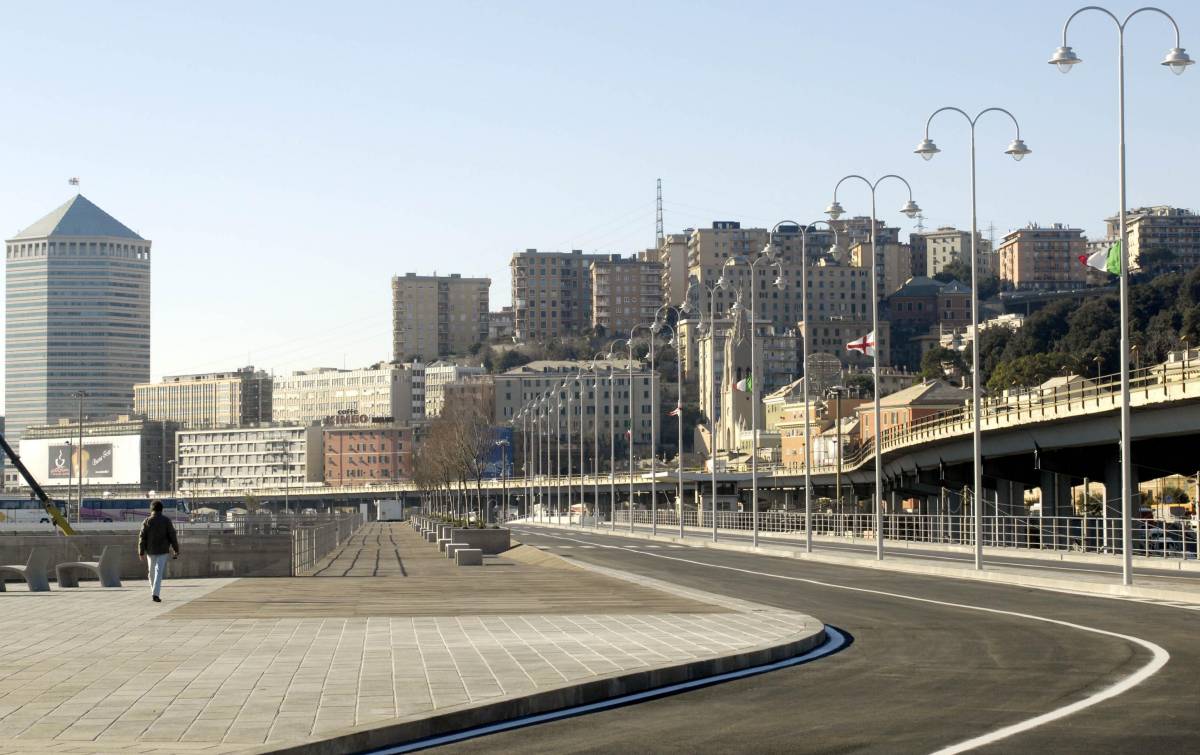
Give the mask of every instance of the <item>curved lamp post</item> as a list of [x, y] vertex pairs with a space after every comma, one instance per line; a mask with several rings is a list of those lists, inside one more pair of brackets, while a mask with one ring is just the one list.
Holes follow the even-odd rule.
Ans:
[[759, 381], [757, 374], [756, 336], [757, 330], [757, 266], [764, 261], [775, 266], [777, 274], [775, 287], [782, 289], [784, 285], [782, 263], [774, 257], [774, 251], [771, 239], [775, 233], [773, 229], [766, 245], [758, 257], [750, 262], [745, 257], [735, 256], [728, 259], [723, 267], [731, 268], [740, 263], [745, 264], [750, 268], [750, 285], [751, 303], [749, 314], [751, 337], [751, 367], [750, 371], [752, 436], [751, 451], [752, 495], [752, 546], [757, 547], [759, 532], [759, 516], [757, 472], [759, 395]]
[[818, 225], [824, 225], [833, 233], [834, 241], [833, 248], [837, 247], [838, 235], [836, 228], [829, 221], [817, 220], [804, 225], [784, 220], [775, 227], [788, 223], [798, 227], [801, 235], [801, 310], [805, 325], [802, 341], [804, 424], [805, 450], [804, 469], [806, 552], [813, 552], [812, 525], [812, 490], [810, 473], [811, 461], [811, 430], [810, 421], [811, 413], [809, 393], [809, 329], [810, 321], [807, 305], [807, 291], [808, 287], [807, 270], [807, 243], [809, 230]]
[[[637, 325], [631, 329], [629, 338], [626, 343], [628, 350], [629, 363], [628, 368], [629, 408], [629, 426], [628, 430], [629, 458], [629, 532], [634, 532], [633, 512], [634, 492], [634, 453], [633, 430], [634, 404], [633, 375], [633, 338], [637, 330], [650, 327], [646, 325]], [[651, 338], [651, 356], [653, 353], [653, 332]], [[651, 373], [653, 373], [653, 364], [651, 360]], [[653, 455], [653, 440], [652, 438], [651, 450]], [[653, 509], [654, 503], [652, 498], [651, 505]]]
[[1016, 118], [1006, 109], [995, 107], [986, 108], [973, 116], [956, 107], [942, 107], [931, 114], [926, 122], [924, 138], [914, 152], [929, 161], [940, 151], [930, 137], [930, 125], [936, 116], [944, 112], [956, 112], [968, 122], [970, 138], [971, 237], [970, 242], [971, 278], [970, 285], [971, 305], [972, 365], [971, 369], [973, 460], [974, 562], [976, 570], [983, 569], [983, 519], [981, 425], [981, 397], [979, 355], [978, 267], [977, 232], [976, 150], [975, 139], [976, 125], [981, 117], [990, 112], [1003, 113], [1012, 121], [1016, 134], [1004, 152], [1018, 162], [1031, 152], [1020, 137], [1020, 128]]
[[1063, 26], [1062, 43], [1048, 62], [1065, 74], [1082, 61], [1067, 44], [1067, 35], [1070, 24], [1079, 14], [1089, 10], [1097, 11], [1107, 16], [1116, 24], [1118, 32], [1118, 105], [1119, 139], [1118, 159], [1120, 268], [1119, 296], [1120, 300], [1120, 382], [1121, 388], [1120, 437], [1122, 523], [1122, 578], [1125, 585], [1132, 585], [1132, 511], [1133, 473], [1131, 455], [1131, 422], [1129, 357], [1130, 353], [1128, 303], [1129, 256], [1127, 246], [1126, 151], [1125, 128], [1125, 63], [1124, 34], [1127, 25], [1132, 18], [1142, 12], [1156, 12], [1171, 22], [1175, 35], [1175, 46], [1169, 49], [1161, 63], [1175, 74], [1182, 74], [1194, 62], [1180, 45], [1181, 37], [1178, 25], [1171, 15], [1158, 8], [1144, 7], [1131, 12], [1123, 21], [1106, 9], [1098, 6], [1086, 6], [1072, 13]]
[[599, 430], [600, 418], [600, 377], [596, 364], [604, 356], [603, 352], [599, 352], [594, 355], [589, 368], [593, 378], [592, 386], [594, 394], [593, 447], [593, 471], [594, 475], [593, 484], [594, 516], [593, 515], [594, 528], [599, 528], [600, 497], [599, 490], [600, 462]]
[[873, 182], [860, 175], [852, 174], [841, 178], [835, 186], [832, 201], [825, 212], [835, 221], [845, 212], [838, 201], [837, 192], [841, 185], [848, 180], [859, 180], [869, 188], [871, 199], [870, 233], [871, 247], [871, 267], [870, 274], [872, 301], [872, 330], [875, 341], [873, 360], [874, 388], [873, 405], [873, 461], [875, 481], [875, 514], [876, 559], [883, 560], [882, 476], [881, 471], [880, 438], [881, 434], [879, 341], [880, 337], [878, 318], [879, 302], [877, 269], [879, 262], [877, 250], [876, 196], [879, 185], [886, 179], [894, 179], [903, 183], [908, 190], [908, 200], [900, 211], [911, 219], [922, 211], [913, 200], [911, 187], [905, 179], [895, 174], [886, 174]]
[[[713, 543], [718, 541], [717, 508], [716, 502], [717, 494], [716, 446], [717, 431], [716, 426], [716, 408], [717, 380], [715, 370], [716, 330], [716, 292], [724, 287], [723, 275], [712, 286], [702, 285], [693, 277], [689, 282], [689, 288], [700, 287], [708, 293], [709, 309], [708, 332], [710, 339], [710, 389], [708, 419], [710, 427], [710, 440], [711, 504], [712, 509], [711, 520]], [[690, 301], [690, 294], [685, 294], [685, 299]]]
[[[615, 477], [615, 410], [616, 384], [615, 371], [610, 364], [609, 373], [609, 419], [610, 441], [610, 465], [609, 469], [610, 485], [610, 531], [615, 532], [615, 516], [616, 500]], [[606, 357], [611, 362], [615, 357], [614, 347], [622, 343], [622, 339], [615, 339], [609, 345]]]

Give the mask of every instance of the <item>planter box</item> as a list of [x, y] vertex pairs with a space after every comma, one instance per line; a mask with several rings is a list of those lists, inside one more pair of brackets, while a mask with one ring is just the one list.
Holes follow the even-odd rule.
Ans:
[[500, 529], [485, 529], [457, 528], [452, 530], [450, 537], [454, 543], [465, 543], [471, 548], [480, 549], [483, 554], [492, 555], [500, 554], [511, 548], [510, 530], [506, 528]]

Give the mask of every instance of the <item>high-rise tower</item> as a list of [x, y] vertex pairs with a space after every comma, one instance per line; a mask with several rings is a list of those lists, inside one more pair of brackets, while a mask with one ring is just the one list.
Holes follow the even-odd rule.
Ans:
[[63, 417], [78, 417], [80, 391], [84, 391], [84, 414], [90, 418], [105, 418], [132, 413], [134, 384], [150, 380], [150, 344], [151, 244], [81, 195], [77, 195], [6, 242], [6, 426], [9, 439], [18, 439], [26, 426], [54, 422]]

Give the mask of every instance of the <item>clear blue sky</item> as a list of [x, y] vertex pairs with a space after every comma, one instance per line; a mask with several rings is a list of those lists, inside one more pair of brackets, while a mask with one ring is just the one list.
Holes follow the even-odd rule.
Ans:
[[[855, 3], [665, 2], [544, 3], [56, 2], [7, 4], [0, 57], [7, 110], [0, 133], [5, 178], [0, 184], [0, 225], [10, 236], [71, 196], [67, 177], [80, 176], [84, 195], [154, 242], [153, 375], [254, 365], [279, 371], [318, 365], [358, 365], [390, 357], [390, 275], [409, 271], [491, 276], [493, 310], [509, 302], [508, 256], [527, 247], [630, 253], [653, 243], [654, 179], [664, 179], [667, 232], [723, 218], [758, 224], [820, 218], [836, 179], [849, 172], [908, 176], [931, 225], [969, 223], [965, 123], [939, 118], [933, 134], [944, 152], [930, 165], [912, 154], [927, 114], [941, 105], [1009, 107], [1034, 154], [1018, 165], [1002, 154], [1012, 132], [999, 117], [980, 126], [980, 217], [1000, 234], [1029, 221], [1070, 223], [1096, 235], [1116, 208], [1115, 28], [1095, 15], [1077, 20], [1070, 41], [1086, 63], [1066, 77], [1046, 63], [1076, 2], [859, 2]], [[1130, 204], [1166, 203], [1200, 209], [1196, 196], [1200, 70], [1176, 78], [1157, 64], [1174, 39], [1165, 20], [1143, 15], [1128, 33]], [[1183, 45], [1200, 55], [1200, 7], [1176, 0], [1166, 5], [1183, 27]], [[904, 199], [895, 185], [880, 197], [881, 215], [907, 233], [913, 225], [894, 211]], [[864, 191], [850, 187], [840, 199], [852, 214], [869, 210]]]

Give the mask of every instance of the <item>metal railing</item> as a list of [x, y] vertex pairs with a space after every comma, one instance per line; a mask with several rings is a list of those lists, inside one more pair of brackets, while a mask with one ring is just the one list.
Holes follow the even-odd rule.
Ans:
[[356, 512], [339, 514], [291, 527], [292, 545], [292, 574], [298, 575], [312, 571], [322, 559], [348, 540], [363, 523], [361, 514]]
[[[982, 541], [986, 547], [1106, 554], [1120, 553], [1121, 530], [1119, 518], [1069, 516], [1057, 517], [993, 515], [984, 517]], [[969, 546], [974, 544], [972, 516], [952, 514], [885, 514], [883, 523], [884, 539], [898, 542]], [[1133, 555], [1170, 559], [1196, 559], [1198, 532], [1192, 520], [1138, 519], [1133, 522]], [[813, 513], [812, 519], [813, 536], [828, 536], [848, 541], [875, 541], [875, 515], [863, 513]], [[804, 512], [764, 511], [759, 514], [760, 533], [803, 535], [807, 529]], [[747, 512], [716, 512], [716, 524], [719, 533], [733, 534], [748, 533], [752, 528], [752, 515]], [[712, 532], [712, 513], [685, 509], [682, 516], [686, 535], [707, 536]], [[674, 509], [656, 511], [658, 527], [679, 527], [679, 515]], [[635, 526], [652, 524], [651, 511], [635, 509], [632, 513]], [[617, 510], [614, 517], [616, 528], [628, 527], [630, 511]]]

